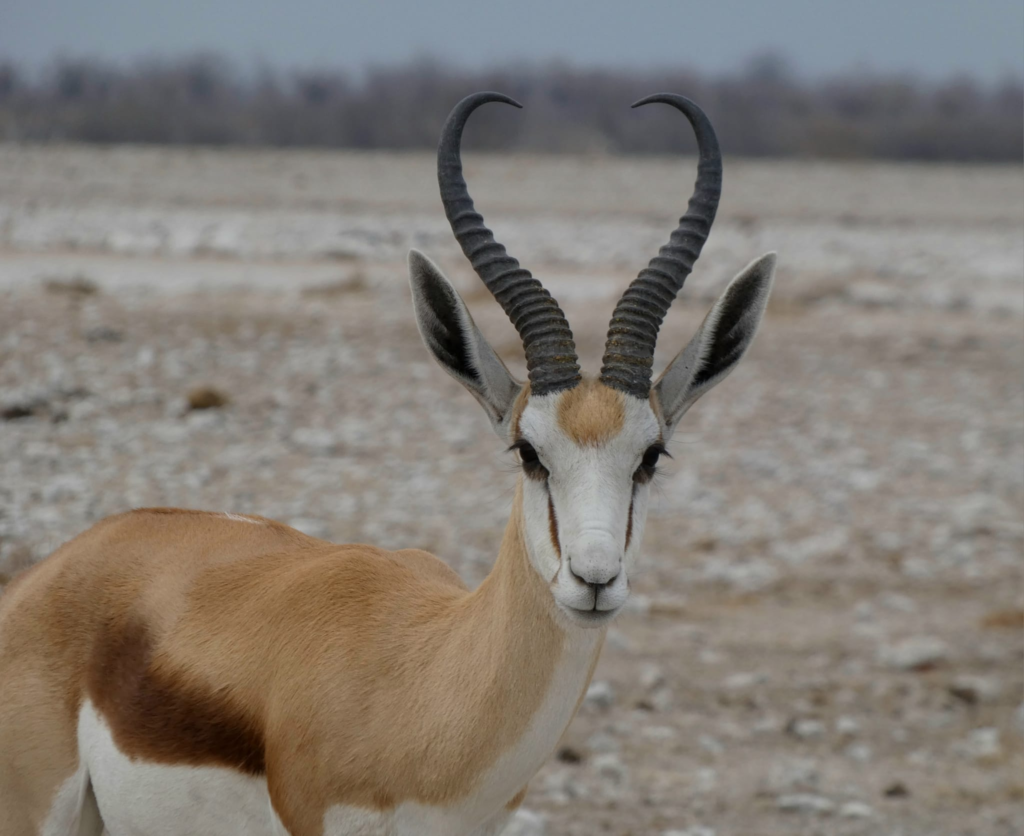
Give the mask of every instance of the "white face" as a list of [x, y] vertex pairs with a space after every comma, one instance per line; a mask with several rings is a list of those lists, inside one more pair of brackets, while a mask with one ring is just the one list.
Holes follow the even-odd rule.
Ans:
[[585, 381], [579, 394], [562, 392], [530, 398], [518, 421], [515, 444], [524, 468], [523, 493], [526, 540], [531, 563], [548, 585], [560, 610], [575, 624], [597, 627], [608, 622], [621, 608], [629, 595], [629, 576], [639, 551], [647, 512], [653, 468], [660, 453], [663, 430], [649, 402]]
[[748, 347], [766, 310], [775, 264], [774, 253], [754, 261], [730, 283], [687, 346], [676, 356], [650, 390], [650, 400], [629, 395], [586, 377], [571, 389], [536, 396], [527, 394], [525, 406], [519, 406], [524, 384], [516, 381], [474, 323], [462, 299], [434, 264], [415, 250], [410, 253], [410, 277], [417, 322], [426, 345], [443, 368], [471, 392], [485, 410], [496, 432], [518, 449], [524, 472], [523, 499], [527, 548], [532, 565], [548, 585], [560, 611], [574, 623], [590, 627], [607, 623], [628, 599], [629, 575], [638, 554], [648, 508], [651, 478], [664, 444], [692, 404], [729, 374]]

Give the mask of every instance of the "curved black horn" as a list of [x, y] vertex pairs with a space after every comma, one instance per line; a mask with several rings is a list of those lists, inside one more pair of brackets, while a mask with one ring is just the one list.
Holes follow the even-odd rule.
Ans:
[[464, 180], [460, 152], [463, 129], [472, 112], [484, 103], [499, 102], [521, 107], [519, 103], [507, 96], [493, 92], [480, 92], [467, 97], [455, 106], [444, 125], [438, 149], [438, 178], [442, 201], [454, 234], [474, 269], [510, 318], [523, 341], [532, 394], [540, 395], [573, 387], [580, 381], [580, 375], [573, 337], [564, 314], [550, 293], [498, 243], [475, 208]]
[[717, 210], [722, 184], [722, 160], [716, 135], [708, 118], [695, 103], [680, 95], [663, 93], [650, 96], [635, 103], [633, 108], [652, 103], [667, 103], [682, 112], [694, 127], [699, 151], [698, 176], [686, 211], [669, 241], [639, 274], [620, 299], [611, 318], [600, 377], [604, 384], [640, 398], [647, 398], [650, 390], [654, 350], [661, 323], [698, 257], [707, 238]]

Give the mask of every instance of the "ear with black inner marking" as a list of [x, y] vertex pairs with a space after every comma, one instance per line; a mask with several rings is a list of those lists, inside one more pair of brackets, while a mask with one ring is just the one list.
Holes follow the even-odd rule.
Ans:
[[466, 387], [481, 404], [499, 436], [506, 437], [506, 423], [523, 384], [514, 379], [496, 353], [477, 328], [464, 302], [436, 265], [420, 252], [412, 249], [409, 254], [410, 281], [417, 324], [425, 344], [442, 368]]
[[717, 301], [688, 345], [673, 360], [659, 378], [654, 387], [669, 432], [673, 431], [679, 420], [695, 401], [725, 378], [735, 367], [752, 342], [765, 312], [773, 281], [776, 261], [775, 253], [768, 253], [750, 264], [733, 279]]

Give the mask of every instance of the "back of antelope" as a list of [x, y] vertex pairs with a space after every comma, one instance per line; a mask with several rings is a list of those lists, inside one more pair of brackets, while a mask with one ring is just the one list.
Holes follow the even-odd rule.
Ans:
[[502, 443], [516, 450], [522, 467], [504, 539], [489, 577], [473, 592], [440, 560], [419, 550], [388, 552], [366, 545], [334, 545], [261, 517], [169, 509], [138, 510], [105, 519], [13, 582], [0, 600], [0, 836], [99, 836], [215, 834], [319, 836], [498, 836], [569, 723], [590, 681], [609, 623], [623, 607], [642, 538], [652, 477], [676, 425], [695, 401], [731, 371], [750, 343], [767, 305], [775, 256], [756, 259], [732, 281], [694, 336], [652, 385], [654, 347], [660, 324], [701, 250], [715, 216], [721, 185], [721, 160], [713, 128], [698, 107], [681, 96], [662, 94], [639, 102], [665, 102], [685, 114], [696, 131], [701, 156], [695, 192], [670, 241], [630, 285], [614, 310], [600, 376], [581, 375], [571, 331], [557, 302], [494, 238], [474, 209], [461, 172], [460, 141], [469, 114], [484, 102], [516, 103], [501, 94], [481, 92], [458, 103], [444, 127], [438, 154], [439, 183], [447, 218], [473, 267], [511, 318], [524, 343], [529, 381], [516, 381], [477, 328], [463, 301], [437, 267], [415, 250], [409, 258], [415, 315], [425, 343], [437, 361], [479, 401]]

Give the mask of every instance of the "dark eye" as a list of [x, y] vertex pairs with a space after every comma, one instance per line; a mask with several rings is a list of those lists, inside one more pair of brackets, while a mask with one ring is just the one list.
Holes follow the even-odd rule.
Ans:
[[635, 482], [642, 484], [649, 482], [654, 476], [656, 472], [657, 464], [662, 454], [668, 455], [665, 449], [660, 443], [651, 446], [644, 453], [641, 463], [635, 472], [633, 477]]
[[524, 473], [531, 478], [542, 480], [549, 476], [549, 472], [540, 461], [539, 457], [534, 447], [528, 441], [521, 440], [512, 446], [519, 454]]

